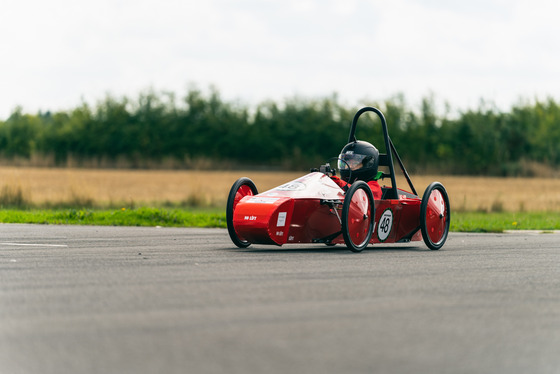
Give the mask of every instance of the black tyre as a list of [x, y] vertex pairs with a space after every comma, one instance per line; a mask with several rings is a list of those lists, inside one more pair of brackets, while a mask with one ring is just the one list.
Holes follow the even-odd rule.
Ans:
[[448, 195], [443, 185], [438, 182], [432, 182], [426, 189], [422, 199], [420, 211], [420, 220], [422, 236], [425, 243], [431, 250], [439, 250], [444, 244], [448, 235], [450, 223], [450, 207]]
[[233, 223], [234, 212], [238, 202], [245, 196], [256, 195], [258, 194], [257, 188], [252, 180], [243, 176], [233, 184], [229, 193], [226, 209], [226, 217], [228, 232], [231, 239], [236, 246], [240, 248], [247, 248], [251, 243], [245, 240], [236, 233]]
[[342, 223], [342, 232], [345, 243], [350, 250], [354, 252], [361, 252], [370, 242], [373, 232], [373, 226], [375, 218], [375, 208], [373, 196], [370, 188], [364, 181], [356, 181], [351, 186], [347, 192], [344, 200], [341, 217]]

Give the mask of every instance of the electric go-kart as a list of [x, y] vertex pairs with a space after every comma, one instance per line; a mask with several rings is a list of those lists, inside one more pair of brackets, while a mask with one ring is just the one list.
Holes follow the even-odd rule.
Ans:
[[[379, 109], [365, 106], [356, 113], [352, 121], [348, 143], [356, 141], [355, 133], [359, 117], [366, 112], [375, 112], [381, 121], [386, 153], [379, 155], [379, 166], [386, 170], [381, 173], [383, 178], [390, 178], [391, 186], [382, 187], [382, 199], [374, 200], [370, 186], [363, 181], [357, 180], [346, 190], [338, 186], [331, 178], [337, 171], [328, 163], [306, 175], [260, 194], [252, 181], [245, 177], [239, 179], [233, 184], [228, 197], [226, 213], [228, 231], [231, 239], [236, 246], [244, 248], [252, 244], [267, 244], [280, 245], [294, 243], [323, 243], [327, 245], [344, 244], [353, 252], [360, 252], [369, 244], [406, 242], [423, 240], [431, 250], [441, 249], [447, 239], [450, 222], [450, 208], [447, 192], [441, 183], [433, 182], [426, 189], [422, 198], [419, 197], [389, 135], [385, 118]], [[393, 159], [396, 159], [409, 185], [411, 193], [397, 188]]]

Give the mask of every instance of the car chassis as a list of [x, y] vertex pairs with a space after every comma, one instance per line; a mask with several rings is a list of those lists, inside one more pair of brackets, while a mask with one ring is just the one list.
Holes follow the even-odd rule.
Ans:
[[[294, 243], [323, 243], [327, 245], [345, 244], [351, 251], [360, 252], [369, 244], [406, 242], [423, 240], [429, 249], [436, 250], [443, 246], [448, 236], [450, 221], [449, 198], [443, 185], [438, 182], [431, 183], [426, 189], [422, 198], [419, 197], [388, 133], [385, 117], [379, 109], [372, 107], [364, 107], [355, 114], [351, 125], [348, 143], [356, 141], [355, 133], [358, 120], [363, 113], [370, 112], [377, 114], [381, 123], [386, 153], [379, 156], [379, 166], [386, 167], [389, 172], [382, 172], [382, 178], [390, 178], [392, 186], [382, 186], [382, 198], [375, 201], [369, 185], [362, 181], [356, 181], [346, 190], [338, 186], [330, 177], [336, 173], [328, 163], [306, 175], [260, 194], [252, 180], [246, 177], [238, 179], [233, 185], [229, 193], [226, 210], [226, 217], [229, 236], [236, 246], [244, 248], [252, 244], [267, 244], [280, 245]], [[394, 160], [398, 163], [410, 188], [410, 192], [397, 188]]]

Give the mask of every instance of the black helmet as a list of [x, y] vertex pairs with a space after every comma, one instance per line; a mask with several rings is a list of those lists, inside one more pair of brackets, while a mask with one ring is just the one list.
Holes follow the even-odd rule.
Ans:
[[379, 162], [379, 151], [371, 144], [364, 141], [355, 141], [346, 145], [342, 150], [339, 156], [338, 165], [342, 179], [349, 183], [352, 183], [356, 180], [368, 181], [373, 179], [377, 174]]

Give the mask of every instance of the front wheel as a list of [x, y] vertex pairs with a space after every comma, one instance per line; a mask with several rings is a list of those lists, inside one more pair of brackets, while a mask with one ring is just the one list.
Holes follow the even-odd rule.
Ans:
[[427, 188], [423, 196], [420, 209], [420, 220], [422, 236], [425, 243], [431, 250], [439, 250], [444, 244], [448, 235], [450, 223], [450, 207], [448, 195], [443, 185], [438, 182], [432, 182]]
[[245, 240], [236, 233], [233, 223], [234, 212], [237, 205], [243, 197], [257, 195], [258, 193], [257, 189], [253, 181], [248, 178], [244, 177], [237, 180], [233, 185], [229, 193], [226, 209], [226, 219], [228, 232], [231, 239], [236, 246], [240, 248], [247, 248], [251, 243]]
[[360, 252], [368, 245], [373, 233], [373, 225], [375, 218], [375, 209], [373, 196], [370, 188], [364, 181], [356, 181], [351, 186], [346, 194], [343, 205], [341, 218], [342, 222], [342, 232], [345, 243], [350, 250], [354, 252]]

